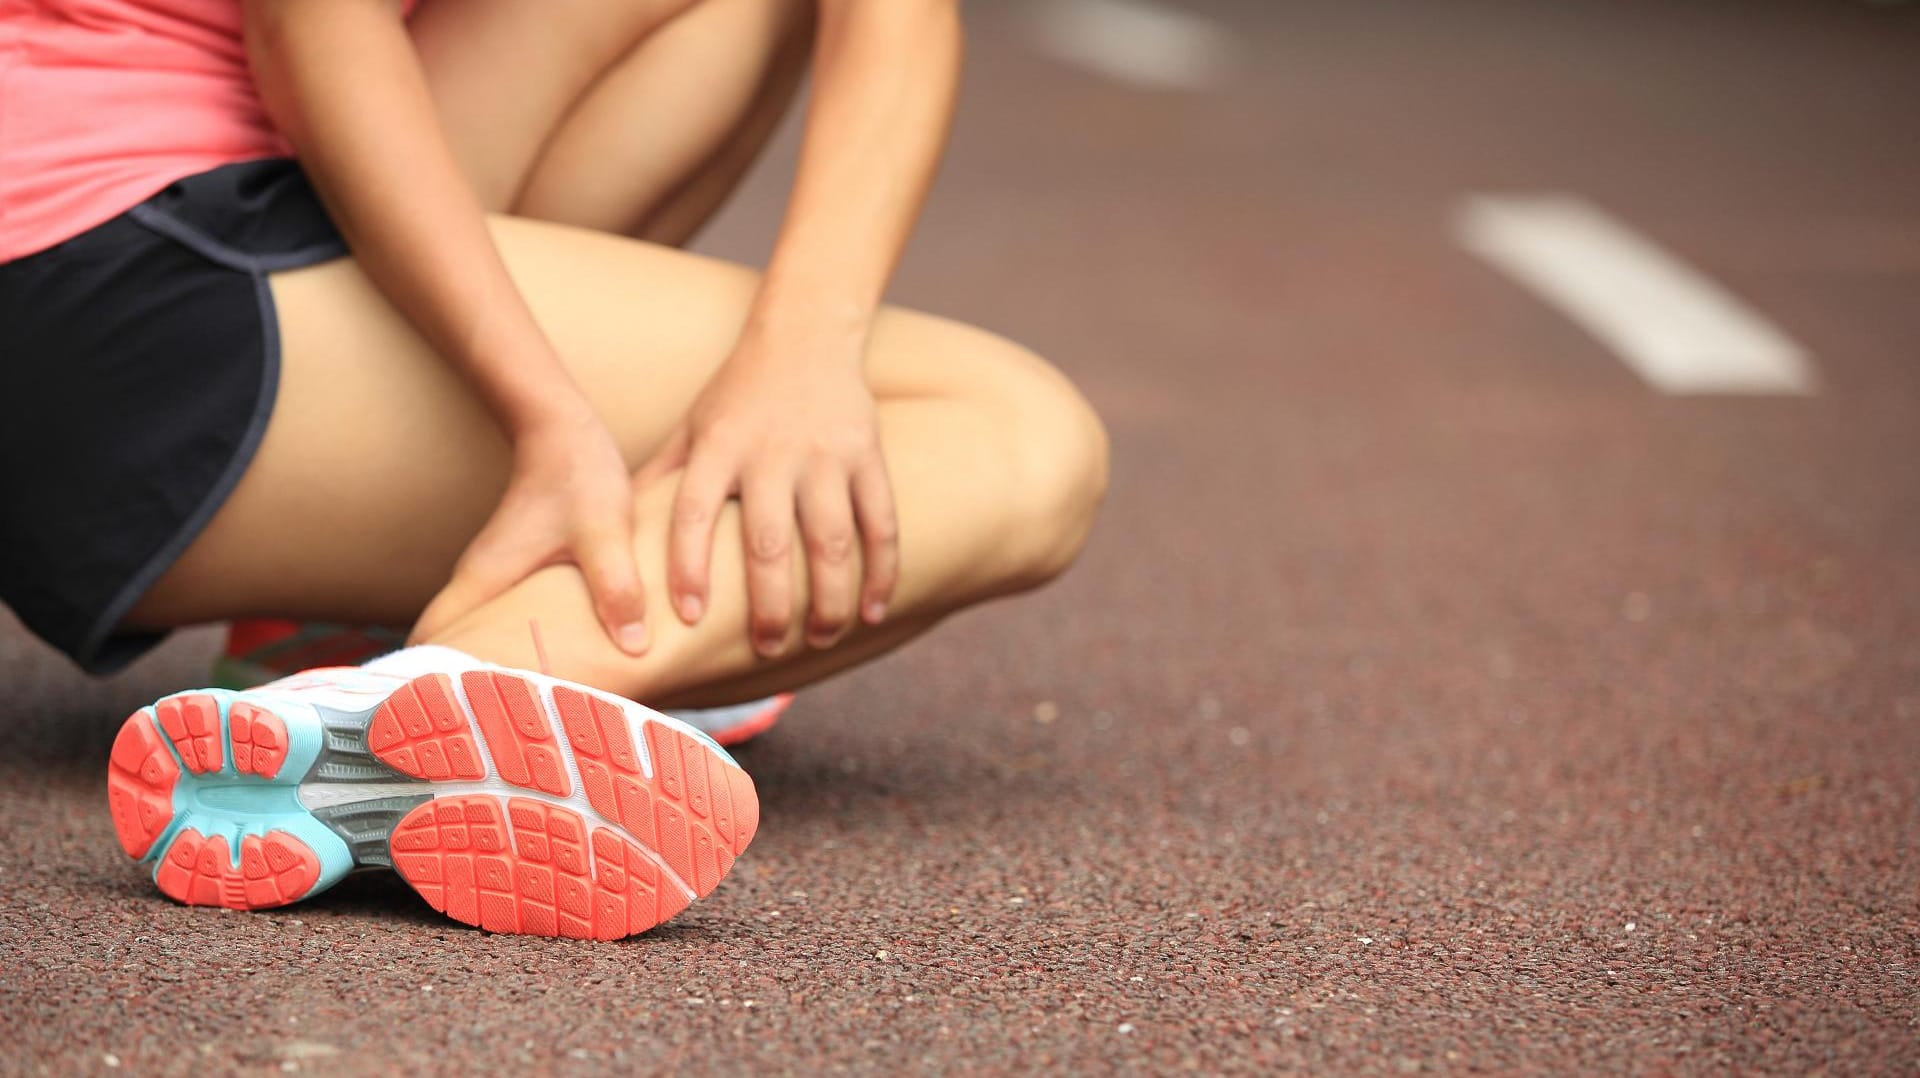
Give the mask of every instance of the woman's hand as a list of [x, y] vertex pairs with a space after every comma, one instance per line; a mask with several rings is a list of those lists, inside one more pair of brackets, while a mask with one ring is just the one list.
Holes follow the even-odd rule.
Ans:
[[683, 621], [693, 625], [706, 612], [714, 525], [728, 497], [739, 496], [750, 611], [748, 631], [755, 651], [770, 657], [781, 653], [794, 619], [793, 556], [796, 525], [806, 560], [811, 598], [805, 624], [805, 640], [816, 649], [831, 646], [860, 618], [873, 625], [882, 621], [898, 574], [897, 527], [890, 483], [881, 451], [875, 405], [861, 368], [866, 333], [787, 335], [776, 342], [751, 330], [698, 396], [687, 417], [635, 479], [641, 484], [682, 469], [670, 527], [668, 581], [673, 603]]
[[779, 655], [794, 621], [793, 557], [796, 519], [808, 566], [810, 596], [804, 636], [812, 647], [830, 646], [859, 618], [871, 624], [882, 621], [898, 575], [897, 523], [872, 398], [862, 372], [867, 333], [932, 179], [949, 127], [962, 54], [958, 0], [917, 3], [820, 0], [806, 132], [786, 217], [734, 353], [703, 390], [686, 419], [638, 477], [644, 483], [684, 468], [672, 509], [667, 586], [682, 621], [697, 622], [707, 607], [712, 533], [727, 498], [740, 497], [750, 605], [749, 640], [762, 656]]
[[619, 448], [580, 391], [518, 290], [491, 235], [484, 209], [448, 143], [399, 4], [326, 0], [248, 0], [243, 13], [249, 63], [268, 113], [290, 141], [365, 273], [424, 339], [466, 379], [514, 444], [513, 472], [505, 496], [417, 623], [412, 639], [428, 638], [545, 565], [573, 561], [584, 571], [600, 619], [617, 646], [636, 655], [646, 648], [643, 595], [632, 548], [632, 487]]
[[546, 565], [576, 563], [585, 576], [598, 616], [611, 639], [625, 652], [639, 656], [647, 649], [644, 590], [636, 568], [633, 541], [633, 485], [618, 445], [597, 416], [583, 402], [573, 415], [532, 425], [515, 440], [513, 474], [497, 508], [457, 562], [452, 577], [421, 615], [411, 638], [424, 640]]

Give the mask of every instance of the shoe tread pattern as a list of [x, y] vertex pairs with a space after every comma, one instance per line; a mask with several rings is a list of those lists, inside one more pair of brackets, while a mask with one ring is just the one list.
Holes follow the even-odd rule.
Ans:
[[536, 799], [467, 795], [440, 799], [417, 807], [396, 828], [391, 842], [394, 866], [431, 905], [454, 919], [489, 931], [611, 940], [646, 931], [684, 909], [691, 899], [636, 843], [608, 828], [591, 826], [579, 813]]
[[124, 851], [133, 858], [143, 858], [173, 821], [173, 793], [181, 769], [151, 717], [144, 711], [132, 715], [122, 726], [111, 749], [108, 778], [109, 808], [116, 834]]
[[[128, 856], [144, 859], [153, 853], [155, 882], [162, 892], [186, 904], [253, 910], [282, 905], [307, 895], [322, 874], [319, 858], [299, 837], [278, 829], [232, 836], [239, 841], [238, 860], [228, 834], [209, 834], [192, 825], [199, 786], [276, 780], [290, 750], [286, 723], [264, 707], [236, 701], [223, 711], [222, 698], [210, 693], [190, 693], [169, 697], [131, 715], [122, 726], [111, 749], [108, 776], [109, 806], [118, 839]], [[175, 794], [186, 782], [185, 800], [177, 804]]]
[[221, 742], [221, 722], [219, 701], [209, 694], [191, 694], [163, 699], [153, 708], [160, 725], [188, 770], [197, 774], [217, 772], [224, 766], [224, 755]]
[[367, 748], [383, 762], [411, 777], [430, 781], [479, 780], [486, 776], [480, 753], [448, 675], [440, 674], [416, 679], [392, 694], [375, 713], [367, 728]]
[[285, 761], [289, 745], [286, 727], [280, 718], [264, 708], [245, 702], [236, 702], [228, 709], [229, 742], [235, 769], [242, 774], [253, 774], [265, 779], [275, 779]]
[[427, 777], [421, 747], [433, 740], [445, 744], [462, 732], [431, 718], [438, 713], [471, 713], [479, 752], [491, 759], [499, 782], [559, 799], [583, 792], [592, 814], [536, 797], [473, 792], [444, 796], [414, 808], [395, 827], [389, 844], [393, 865], [428, 902], [457, 921], [500, 932], [612, 939], [647, 930], [713, 890], [746, 847], [757, 824], [757, 802], [751, 780], [707, 744], [594, 694], [560, 685], [550, 690], [557, 730], [536, 682], [507, 672], [477, 671], [461, 675], [458, 688], [445, 676], [416, 679], [418, 702], [399, 693], [370, 722], [368, 746], [381, 761], [415, 777]]
[[190, 827], [175, 834], [154, 876], [160, 891], [185, 904], [239, 909], [262, 909], [283, 905], [305, 896], [320, 875], [320, 863], [309, 847], [290, 834], [280, 831], [242, 837], [239, 864], [234, 863], [226, 836], [207, 836]]

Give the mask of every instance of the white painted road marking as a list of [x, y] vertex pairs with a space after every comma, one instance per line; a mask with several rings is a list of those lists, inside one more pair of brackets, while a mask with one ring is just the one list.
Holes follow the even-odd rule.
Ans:
[[1548, 301], [1611, 348], [1650, 385], [1666, 394], [1810, 394], [1817, 388], [1813, 368], [1803, 348], [1709, 278], [1587, 202], [1569, 195], [1471, 198], [1459, 213], [1455, 232], [1460, 243]]
[[1208, 18], [1149, 0], [1042, 0], [1033, 8], [1034, 31], [1040, 46], [1058, 58], [1121, 81], [1154, 89], [1201, 89], [1214, 84], [1230, 64], [1234, 44], [1225, 30]]

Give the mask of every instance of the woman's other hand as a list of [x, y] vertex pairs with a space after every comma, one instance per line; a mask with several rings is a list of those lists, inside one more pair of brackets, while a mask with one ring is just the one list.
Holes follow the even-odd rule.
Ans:
[[882, 621], [898, 575], [897, 527], [891, 485], [883, 458], [873, 397], [861, 370], [867, 329], [773, 333], [751, 329], [696, 399], [687, 418], [635, 478], [640, 484], [681, 471], [670, 524], [668, 582], [674, 608], [688, 625], [699, 621], [707, 607], [713, 531], [728, 498], [740, 498], [750, 613], [748, 631], [754, 650], [768, 658], [782, 653], [795, 619], [793, 560], [797, 550], [805, 559], [811, 599], [804, 624], [804, 639], [815, 649], [833, 645], [860, 618], [873, 625]]

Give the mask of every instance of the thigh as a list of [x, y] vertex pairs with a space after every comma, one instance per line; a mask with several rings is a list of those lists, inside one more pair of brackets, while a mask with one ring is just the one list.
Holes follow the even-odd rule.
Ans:
[[[453, 562], [491, 510], [504, 484], [510, 454], [495, 424], [456, 373], [432, 352], [349, 259], [274, 275], [283, 357], [279, 394], [265, 438], [248, 472], [212, 523], [132, 613], [133, 626], [166, 626], [258, 614], [408, 624], [446, 578]], [[518, 218], [494, 218], [495, 237], [516, 281], [571, 370], [636, 465], [661, 443], [736, 340], [757, 280], [755, 274], [732, 264], [623, 238]], [[877, 398], [1016, 399], [1017, 384], [1058, 377], [989, 334], [934, 317], [889, 309], [877, 323], [867, 362]]]

